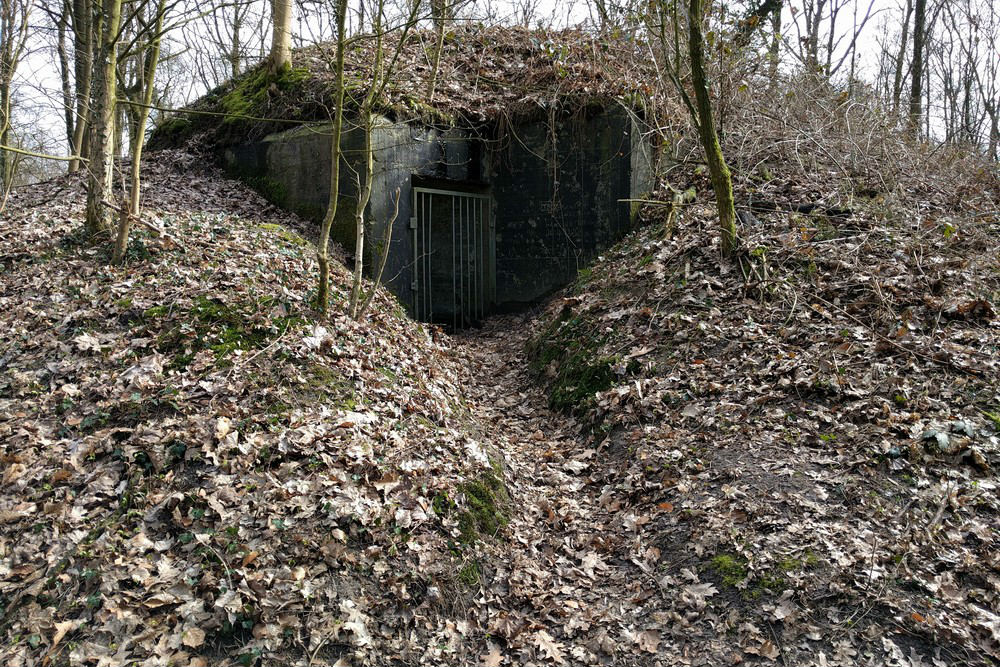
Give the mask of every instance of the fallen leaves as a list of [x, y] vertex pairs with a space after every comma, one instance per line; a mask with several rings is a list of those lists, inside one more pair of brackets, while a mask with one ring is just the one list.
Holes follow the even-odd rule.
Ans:
[[540, 630], [534, 634], [534, 644], [541, 650], [544, 657], [558, 665], [565, 665], [566, 661], [563, 654], [564, 650], [561, 644], [557, 641], [545, 630]]
[[[495, 450], [463, 413], [464, 398], [443, 346], [402, 316], [388, 295], [377, 296], [367, 325], [336, 314], [319, 322], [304, 300], [316, 273], [311, 248], [291, 230], [301, 222], [268, 206], [244, 187], [193, 167], [191, 155], [159, 152], [146, 167], [145, 213], [185, 240], [184, 247], [169, 246], [139, 230], [126, 269], [108, 269], [97, 248], [81, 244], [72, 234], [82, 224], [83, 190], [73, 177], [16, 191], [6, 214], [19, 223], [0, 226], [0, 256], [11, 248], [19, 259], [0, 278], [0, 458], [0, 595], [5, 601], [3, 665], [36, 665], [55, 649], [73, 664], [216, 664], [220, 645], [233, 665], [259, 655], [269, 664], [326, 640], [350, 649], [344, 661], [360, 665], [391, 652], [405, 663], [418, 662], [426, 651], [472, 656], [467, 617], [443, 611], [443, 588], [450, 602], [471, 594], [452, 586], [463, 561], [488, 562], [482, 545], [460, 543], [459, 514], [467, 509], [462, 484], [494, 469]], [[335, 264], [331, 287], [343, 299], [351, 275]]]

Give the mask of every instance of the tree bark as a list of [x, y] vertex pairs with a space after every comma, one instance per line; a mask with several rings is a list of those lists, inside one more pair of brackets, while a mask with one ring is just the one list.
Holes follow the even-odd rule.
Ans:
[[69, 0], [63, 0], [61, 12], [55, 17], [57, 26], [57, 54], [60, 66], [60, 74], [64, 113], [64, 119], [68, 149], [72, 154], [73, 148], [73, 139], [75, 132], [75, 119], [74, 114], [75, 102], [70, 74], [71, 66], [67, 40], [67, 34], [71, 25], [71, 16], [72, 8]]
[[902, 94], [904, 74], [906, 67], [906, 52], [908, 44], [910, 19], [913, 12], [912, 0], [907, 0], [902, 29], [899, 48], [896, 58], [896, 66], [894, 76], [892, 106], [894, 116], [899, 113], [900, 105], [900, 99]]
[[695, 94], [698, 116], [697, 120], [700, 139], [704, 149], [715, 193], [720, 222], [721, 240], [721, 251], [724, 257], [729, 257], [735, 253], [738, 243], [736, 228], [736, 219], [731, 174], [722, 151], [714, 121], [713, 112], [704, 65], [704, 39], [702, 31], [703, 9], [701, 0], [690, 0], [688, 17], [689, 25], [688, 42], [692, 81]]
[[153, 97], [156, 70], [159, 62], [161, 47], [161, 37], [166, 9], [166, 0], [158, 0], [152, 33], [144, 58], [141, 79], [142, 96], [140, 105], [133, 105], [132, 112], [133, 123], [131, 145], [130, 197], [128, 208], [122, 208], [112, 261], [116, 265], [124, 260], [132, 218], [140, 214], [140, 198], [141, 184], [140, 175], [141, 159], [146, 125]]
[[269, 67], [272, 72], [278, 72], [291, 66], [291, 33], [293, 10], [292, 0], [272, 0], [272, 44], [269, 59]]
[[430, 78], [428, 82], [427, 97], [427, 103], [433, 102], [440, 66], [446, 29], [449, 16], [449, 7], [448, 0], [432, 0], [431, 5], [431, 11], [435, 29], [435, 50], [433, 55], [432, 70]]
[[918, 136], [921, 129], [922, 105], [922, 89], [925, 58], [924, 50], [926, 23], [926, 0], [915, 0], [913, 34], [913, 53], [911, 73], [911, 87], [909, 105], [909, 131], [914, 136]]
[[769, 70], [769, 78], [772, 87], [776, 84], [780, 59], [781, 21], [781, 13], [782, 4], [779, 0], [776, 7], [771, 14], [771, 39], [768, 52]]
[[[11, 146], [11, 120], [14, 77], [28, 37], [31, 3], [18, 0], [3, 0], [0, 4], [0, 145]], [[5, 150], [0, 150], [0, 192], [5, 200], [13, 179], [15, 162], [11, 153]]]
[[329, 258], [328, 249], [330, 232], [337, 215], [339, 195], [341, 149], [340, 145], [343, 125], [344, 85], [344, 65], [345, 55], [347, 0], [336, 0], [337, 41], [335, 67], [336, 105], [334, 113], [334, 125], [331, 140], [330, 192], [327, 210], [321, 225], [320, 236], [317, 248], [317, 260], [319, 267], [319, 279], [317, 297], [317, 310], [326, 313], [329, 305]]
[[87, 173], [87, 207], [85, 229], [88, 235], [94, 236], [109, 230], [111, 226], [111, 213], [104, 202], [110, 202], [114, 161], [114, 131], [116, 80], [116, 68], [122, 0], [95, 0], [95, 33], [99, 33], [100, 39], [94, 62], [90, 124], [90, 160]]
[[[94, 14], [90, 12], [89, 0], [73, 0], [72, 21], [74, 36], [74, 72], [76, 103], [75, 125], [71, 151], [72, 155], [87, 158], [89, 153], [87, 138], [87, 131], [90, 114], [90, 102], [93, 74], [93, 60], [95, 44], [94, 27]], [[71, 174], [79, 171], [81, 164], [79, 160], [71, 160], [67, 169]]]

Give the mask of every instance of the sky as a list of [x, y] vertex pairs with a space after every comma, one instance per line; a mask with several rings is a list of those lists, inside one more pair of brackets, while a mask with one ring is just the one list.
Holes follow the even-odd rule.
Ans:
[[[66, 154], [60, 78], [58, 74], [58, 64], [54, 49], [35, 39], [33, 50], [22, 63], [18, 71], [18, 100], [21, 106], [14, 120], [22, 133], [28, 135], [25, 144], [59, 155]], [[536, 9], [535, 15], [548, 24], [556, 26], [576, 24], [590, 19], [590, 8], [585, 0], [562, 2], [551, 0], [488, 0], [476, 3], [478, 7], [492, 8], [498, 16], [514, 17], [525, 3], [533, 3]], [[870, 21], [859, 42], [860, 72], [870, 74], [878, 49], [878, 40], [882, 19], [877, 15], [898, 6], [896, 0], [875, 0], [873, 11], [876, 15]], [[191, 82], [174, 91], [174, 103], [181, 105], [194, 100], [206, 91], [206, 85], [196, 82]], [[787, 39], [794, 43], [797, 37], [792, 10], [786, 6], [783, 18], [783, 31]], [[43, 24], [41, 13], [37, 11], [32, 24]], [[845, 28], [850, 24], [851, 16], [840, 19]], [[867, 5], [867, 0], [859, 0], [863, 10]], [[306, 32], [300, 19], [298, 29], [302, 32]]]

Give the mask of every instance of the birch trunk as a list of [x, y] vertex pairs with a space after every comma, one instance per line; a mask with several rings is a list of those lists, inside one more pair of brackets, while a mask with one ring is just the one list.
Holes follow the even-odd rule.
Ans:
[[85, 228], [88, 235], [92, 236], [111, 230], [111, 213], [105, 204], [111, 200], [112, 176], [113, 172], [115, 103], [116, 83], [116, 67], [122, 0], [97, 0], [96, 15], [100, 20], [95, 22], [95, 28], [99, 28], [100, 40], [94, 61], [92, 100], [91, 106], [90, 157], [87, 173], [87, 206]]

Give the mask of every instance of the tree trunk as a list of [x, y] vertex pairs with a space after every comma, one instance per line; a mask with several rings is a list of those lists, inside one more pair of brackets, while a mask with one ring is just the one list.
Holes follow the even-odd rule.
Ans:
[[[0, 83], [0, 145], [9, 147], [11, 135], [10, 130], [11, 95], [10, 83], [5, 80]], [[4, 150], [0, 150], [0, 192], [6, 193], [10, 186], [13, 179], [13, 163], [12, 154]]]
[[822, 13], [826, 0], [816, 0], [810, 6], [813, 12], [808, 18], [807, 53], [807, 65], [811, 74], [817, 74], [819, 71], [819, 33], [822, 17]]
[[914, 136], [918, 136], [921, 129], [922, 105], [922, 89], [925, 59], [924, 48], [926, 23], [926, 0], [915, 0], [915, 7], [913, 31], [913, 53], [911, 73], [911, 90], [909, 104], [909, 131]]
[[[29, 32], [29, 17], [32, 7], [31, 3], [18, 0], [3, 0], [0, 4], [0, 145], [11, 146], [11, 121], [13, 88], [16, 71], [25, 47]], [[5, 202], [14, 174], [15, 162], [11, 153], [5, 150], [0, 150], [0, 190]]]
[[432, 17], [434, 21], [436, 37], [431, 76], [428, 82], [427, 97], [427, 102], [432, 103], [434, 97], [444, 43], [444, 39], [449, 15], [449, 11], [448, 0], [432, 0], [431, 5]]
[[913, 12], [912, 0], [907, 0], [906, 9], [904, 15], [899, 49], [897, 53], [892, 94], [892, 105], [893, 115], [895, 116], [899, 113], [903, 84], [904, 73], [906, 66], [906, 53], [909, 37], [908, 33], [909, 29], [910, 18]]
[[367, 99], [360, 112], [360, 123], [365, 135], [363, 151], [365, 161], [363, 174], [359, 175], [358, 190], [358, 199], [355, 211], [355, 258], [351, 293], [348, 312], [349, 316], [353, 319], [357, 319], [359, 306], [361, 301], [362, 283], [364, 268], [364, 260], [366, 229], [365, 211], [371, 196], [374, 171], [374, 163], [372, 145], [373, 117], [371, 107]]
[[124, 260], [132, 218], [140, 214], [140, 170], [145, 130], [154, 93], [155, 75], [159, 60], [161, 48], [161, 37], [166, 9], [166, 0], [158, 0], [153, 30], [143, 64], [140, 83], [142, 90], [141, 104], [132, 106], [132, 115], [133, 121], [131, 147], [130, 196], [128, 208], [122, 208], [112, 261], [116, 265]]
[[341, 150], [340, 145], [343, 123], [344, 85], [344, 62], [345, 56], [347, 0], [336, 0], [337, 43], [335, 69], [336, 103], [333, 133], [331, 140], [330, 192], [327, 210], [321, 225], [320, 236], [317, 248], [317, 260], [319, 267], [319, 280], [317, 296], [317, 309], [325, 313], [329, 305], [329, 259], [328, 250], [330, 231], [336, 219], [338, 206], [340, 173]]
[[269, 59], [269, 67], [272, 72], [278, 72], [291, 66], [291, 31], [293, 11], [292, 0], [272, 0], [272, 44]]
[[692, 82], [695, 94], [698, 116], [697, 120], [700, 138], [704, 149], [715, 193], [720, 222], [721, 240], [721, 250], [724, 257], [733, 255], [738, 245], [735, 210], [731, 175], [723, 154], [715, 126], [711, 101], [704, 66], [704, 38], [702, 32], [703, 9], [701, 0], [690, 0], [688, 17], [689, 23], [689, 36], [688, 40]]
[[71, 66], [67, 40], [67, 33], [70, 27], [72, 9], [69, 0], [64, 0], [61, 12], [58, 16], [57, 23], [57, 54], [60, 66], [60, 74], [64, 113], [64, 120], [69, 151], [73, 151], [73, 139], [75, 132], [75, 125], [74, 110], [75, 104], [70, 73]]
[[95, 53], [92, 88], [90, 143], [90, 161], [87, 172], [87, 207], [85, 228], [88, 235], [93, 236], [109, 230], [111, 213], [104, 202], [110, 202], [114, 161], [114, 132], [117, 52], [121, 14], [122, 0], [97, 0], [95, 10], [100, 13], [95, 14], [95, 32], [100, 34], [99, 46]]
[[233, 15], [232, 36], [232, 41], [230, 47], [229, 59], [230, 63], [230, 74], [232, 79], [236, 79], [241, 73], [242, 52], [241, 35], [243, 17], [237, 8]]
[[[93, 76], [93, 60], [95, 44], [94, 25], [94, 15], [90, 10], [89, 0], [73, 0], [72, 24], [74, 35], [74, 63], [76, 106], [76, 120], [71, 151], [72, 155], [86, 158], [89, 153], [87, 138], [87, 131], [90, 114], [89, 109]], [[79, 160], [71, 160], [67, 169], [71, 174], [79, 171], [81, 164]]]
[[772, 88], [776, 83], [780, 61], [781, 19], [781, 3], [779, 2], [776, 10], [771, 13], [771, 27], [772, 31], [768, 54], [769, 72], [769, 78]]

